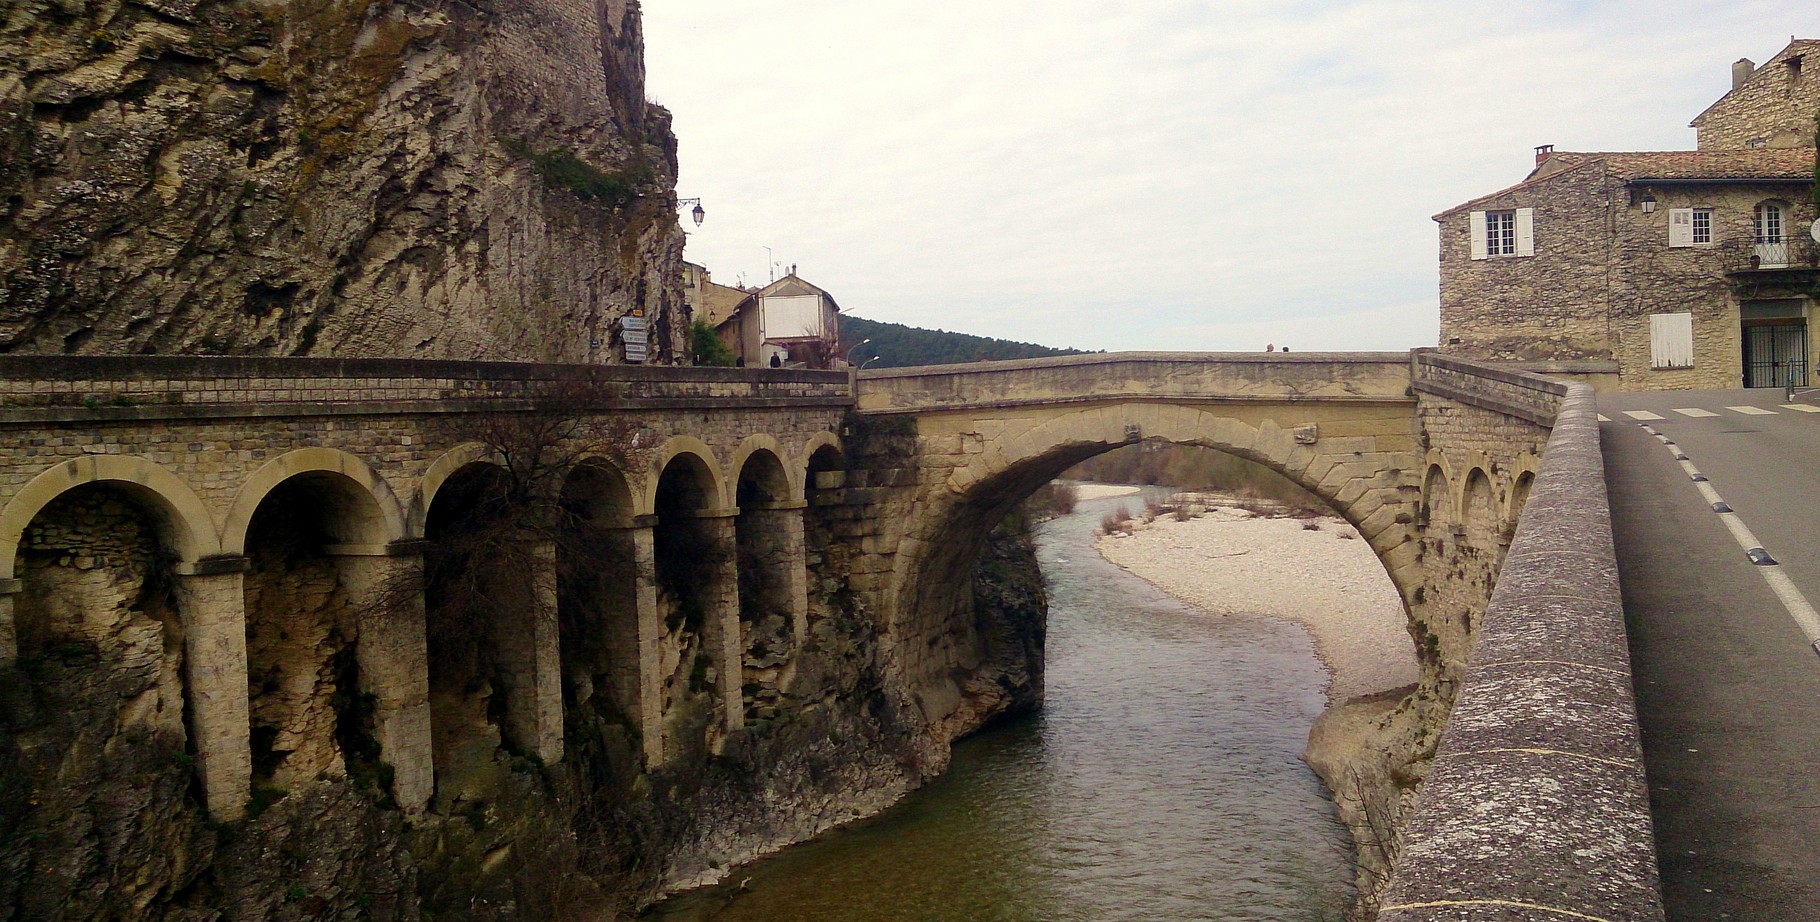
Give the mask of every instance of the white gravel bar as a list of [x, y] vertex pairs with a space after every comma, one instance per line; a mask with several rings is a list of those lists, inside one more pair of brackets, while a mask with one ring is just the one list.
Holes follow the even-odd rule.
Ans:
[[1215, 617], [1243, 612], [1296, 622], [1311, 633], [1318, 654], [1334, 677], [1327, 692], [1330, 703], [1410, 685], [1418, 679], [1414, 648], [1407, 632], [1401, 599], [1372, 549], [1347, 522], [1334, 516], [1310, 519], [1257, 516], [1238, 508], [1216, 507], [1197, 518], [1179, 522], [1166, 513], [1147, 525], [1135, 521], [1135, 533], [1106, 535], [1098, 543], [1103, 556], [1182, 601]]

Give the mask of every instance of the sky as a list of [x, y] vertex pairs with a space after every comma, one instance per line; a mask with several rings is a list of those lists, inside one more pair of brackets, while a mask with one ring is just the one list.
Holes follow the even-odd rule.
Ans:
[[1268, 343], [1301, 351], [1398, 350], [1435, 343], [1438, 329], [1437, 212], [1522, 180], [1542, 143], [1564, 151], [1692, 149], [1689, 121], [1728, 89], [1733, 60], [1766, 61], [1793, 36], [1820, 38], [1820, 4], [1799, 0], [1597, 2], [1440, 0], [920, 0], [644, 0], [648, 96], [672, 111], [681, 154], [677, 195], [702, 198], [707, 221], [689, 231], [685, 256], [725, 284], [764, 284], [793, 266], [851, 313], [877, 320], [1089, 350], [1259, 351]]

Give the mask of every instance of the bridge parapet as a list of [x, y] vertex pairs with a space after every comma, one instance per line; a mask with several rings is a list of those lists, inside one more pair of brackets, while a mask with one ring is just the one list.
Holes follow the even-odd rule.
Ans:
[[1532, 422], [1545, 427], [1553, 426], [1568, 388], [1565, 382], [1535, 374], [1469, 362], [1425, 350], [1416, 352], [1415, 390]]
[[766, 406], [845, 405], [852, 402], [847, 375], [823, 371], [646, 366], [592, 366], [414, 360], [147, 356], [0, 356], [0, 421], [20, 422], [179, 418], [214, 416], [296, 416], [331, 407], [337, 416], [367, 412], [459, 412], [502, 407], [552, 397], [566, 397], [599, 409], [674, 409], [695, 406]]
[[1403, 836], [1400, 860], [1379, 908], [1382, 922], [1436, 922], [1469, 918], [1661, 920], [1663, 912], [1592, 390], [1427, 354], [1418, 359], [1417, 391], [1517, 415], [1545, 410], [1549, 393], [1561, 394], [1541, 464], [1479, 629], [1446, 730]]
[[1223, 353], [1123, 352], [868, 371], [859, 375], [858, 400], [861, 413], [932, 413], [944, 410], [1089, 403], [1124, 400], [1167, 400], [1173, 402], [1241, 403], [1251, 401], [1408, 402], [1410, 380], [1408, 353]]

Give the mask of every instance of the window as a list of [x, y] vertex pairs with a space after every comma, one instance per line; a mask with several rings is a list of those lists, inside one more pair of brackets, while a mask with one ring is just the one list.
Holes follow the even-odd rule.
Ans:
[[1756, 244], [1784, 244], [1784, 215], [1782, 207], [1778, 203], [1766, 202], [1757, 206], [1755, 228]]
[[1756, 207], [1754, 229], [1754, 261], [1759, 268], [1781, 268], [1789, 265], [1789, 246], [1785, 236], [1786, 210], [1782, 203], [1772, 201], [1761, 203]]
[[1713, 242], [1713, 210], [1709, 208], [1677, 208], [1669, 210], [1669, 246], [1677, 247], [1711, 246]]
[[1508, 256], [1515, 255], [1515, 211], [1495, 211], [1486, 213], [1487, 227], [1487, 256]]
[[1692, 316], [1690, 312], [1650, 315], [1651, 369], [1691, 368], [1694, 364], [1692, 327]]
[[1522, 257], [1534, 255], [1533, 222], [1533, 208], [1517, 208], [1505, 210], [1470, 212], [1469, 232], [1471, 237], [1471, 257], [1476, 260], [1501, 257]]

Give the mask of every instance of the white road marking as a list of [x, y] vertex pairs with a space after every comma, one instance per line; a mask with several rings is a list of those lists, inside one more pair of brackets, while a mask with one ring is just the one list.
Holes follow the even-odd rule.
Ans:
[[1753, 406], [1729, 406], [1725, 408], [1741, 414], [1750, 415], [1775, 415], [1775, 411]]
[[1719, 517], [1741, 547], [1747, 551], [1762, 547], [1761, 543], [1734, 511], [1730, 513], [1721, 513]]
[[1820, 413], [1820, 406], [1804, 404], [1788, 404], [1780, 406], [1786, 409], [1809, 413]]
[[1706, 418], [1719, 416], [1719, 414], [1707, 410], [1695, 408], [1677, 408], [1672, 411], [1686, 416], [1696, 418]]
[[1612, 420], [1602, 414], [1598, 414], [1597, 419], [1600, 422], [1611, 422]]
[[1820, 640], [1820, 615], [1797, 588], [1780, 566], [1760, 567], [1766, 580], [1811, 642]]
[[[1753, 554], [1752, 563], [1807, 638], [1811, 648], [1820, 654], [1820, 614], [1794, 584], [1780, 565], [1773, 562], [1758, 564]], [[1718, 517], [1747, 555], [1754, 551], [1767, 555], [1763, 546], [1734, 510], [1718, 513]], [[1703, 498], [1715, 506], [1724, 501], [1710, 482], [1695, 481], [1694, 485]], [[1727, 407], [1733, 410], [1761, 416], [1772, 412], [1753, 407]], [[1696, 473], [1691, 461], [1681, 460], [1680, 466], [1690, 473]], [[1671, 444], [1667, 446], [1673, 454], [1680, 455], [1679, 449]]]
[[1625, 415], [1637, 420], [1663, 420], [1665, 417], [1646, 411], [1623, 411]]

